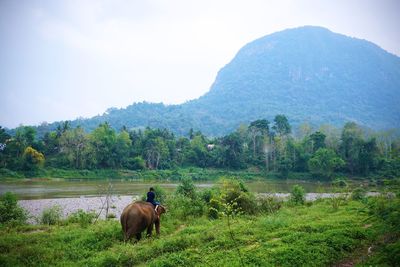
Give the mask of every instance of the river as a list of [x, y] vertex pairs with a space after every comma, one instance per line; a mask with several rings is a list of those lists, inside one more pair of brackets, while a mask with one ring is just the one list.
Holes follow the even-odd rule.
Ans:
[[[15, 193], [19, 199], [25, 200], [34, 199], [63, 198], [102, 196], [111, 183], [111, 191], [113, 195], [124, 195], [141, 196], [147, 192], [149, 187], [159, 185], [168, 192], [174, 191], [179, 184], [176, 182], [151, 182], [134, 180], [120, 179], [107, 180], [101, 179], [21, 179], [15, 180], [0, 180], [0, 195], [8, 191]], [[330, 182], [321, 182], [297, 180], [262, 180], [258, 181], [250, 181], [245, 183], [253, 193], [288, 193], [293, 185], [298, 184], [305, 188], [306, 192], [314, 192], [319, 193], [332, 191]], [[199, 189], [203, 188], [212, 187], [216, 181], [204, 181], [194, 183]], [[357, 186], [361, 183], [352, 181], [352, 187]]]

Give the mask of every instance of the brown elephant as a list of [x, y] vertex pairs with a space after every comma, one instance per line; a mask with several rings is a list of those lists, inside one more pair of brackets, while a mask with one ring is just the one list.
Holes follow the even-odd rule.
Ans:
[[123, 211], [120, 219], [124, 236], [125, 241], [130, 239], [134, 234], [139, 242], [141, 238], [141, 233], [147, 228], [147, 235], [151, 236], [153, 229], [153, 225], [155, 224], [157, 236], [160, 232], [160, 218], [161, 214], [165, 213], [165, 208], [161, 205], [159, 205], [155, 208], [152, 203], [142, 201], [138, 201], [128, 205]]

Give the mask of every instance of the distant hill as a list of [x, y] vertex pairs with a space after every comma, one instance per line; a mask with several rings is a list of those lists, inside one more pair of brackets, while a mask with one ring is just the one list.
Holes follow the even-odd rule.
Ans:
[[[109, 109], [105, 114], [88, 119], [72, 121], [72, 126], [81, 125], [88, 130], [93, 130], [100, 122], [107, 121], [118, 130], [124, 125], [129, 128], [152, 127], [168, 128], [179, 135], [186, 135], [191, 127], [206, 134], [216, 136], [232, 131], [242, 123], [246, 123], [261, 118], [272, 120], [276, 114], [286, 114], [293, 125], [305, 121], [315, 124], [328, 123], [341, 126], [344, 122], [353, 121], [365, 126], [379, 129], [400, 127], [400, 58], [387, 52], [371, 42], [341, 35], [320, 27], [307, 26], [286, 30], [262, 37], [244, 46], [230, 62], [220, 70], [209, 92], [199, 98], [180, 105], [169, 105], [146, 103], [137, 103], [122, 109]], [[54, 128], [57, 122], [49, 125], [39, 127], [39, 131]]]

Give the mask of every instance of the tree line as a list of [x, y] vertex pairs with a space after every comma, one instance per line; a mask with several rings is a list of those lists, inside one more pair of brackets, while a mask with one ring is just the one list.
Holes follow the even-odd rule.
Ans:
[[331, 179], [338, 172], [361, 176], [376, 174], [388, 177], [400, 176], [400, 138], [393, 132], [372, 132], [362, 128], [354, 122], [348, 122], [340, 129], [325, 124], [316, 130], [307, 124], [300, 125], [294, 134], [286, 115], [276, 115], [272, 122], [265, 119], [256, 120], [247, 125], [242, 125], [235, 131], [222, 137], [210, 138], [198, 131], [190, 130], [187, 136], [176, 136], [168, 129], [128, 129], [124, 127], [118, 132], [107, 123], [102, 123], [90, 133], [86, 133], [82, 127], [72, 128], [67, 120], [59, 125], [55, 131], [46, 132], [43, 137], [37, 137], [35, 128], [28, 126], [19, 126], [12, 137], [0, 126], [0, 167], [15, 171], [22, 171], [33, 173], [44, 167], [71, 169], [129, 169], [133, 170], [156, 169], [170, 169], [180, 167], [194, 166], [204, 168], [244, 169], [253, 167], [278, 173], [284, 178], [290, 172], [309, 172], [317, 177]]

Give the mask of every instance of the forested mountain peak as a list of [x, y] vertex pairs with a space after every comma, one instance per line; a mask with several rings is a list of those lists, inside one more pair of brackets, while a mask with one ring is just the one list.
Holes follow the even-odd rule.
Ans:
[[203, 106], [212, 107], [213, 113], [248, 120], [256, 119], [262, 117], [270, 118], [275, 114], [285, 114], [295, 123], [307, 121], [317, 124], [326, 123], [342, 125], [344, 121], [354, 121], [365, 126], [381, 128], [399, 127], [400, 120], [400, 58], [387, 52], [371, 42], [338, 34], [321, 27], [307, 26], [281, 31], [258, 39], [244, 46], [229, 64], [220, 70], [210, 92], [199, 99], [197, 107]]
[[[373, 128], [398, 128], [400, 124], [400, 64], [400, 58], [387, 52], [371, 42], [335, 33], [321, 27], [306, 26], [285, 30], [268, 35], [253, 41], [244, 46], [230, 62], [220, 70], [209, 92], [199, 98], [180, 105], [170, 105], [146, 103], [136, 103], [124, 109], [110, 109], [102, 115], [87, 119], [73, 121], [72, 126], [80, 125], [90, 131], [106, 120], [113, 128], [120, 129], [124, 126], [128, 128], [140, 128], [148, 126], [155, 128], [167, 128], [179, 135], [186, 135], [191, 128], [212, 136], [225, 134], [235, 129], [241, 124], [263, 118], [271, 120], [276, 114], [286, 114], [293, 125], [306, 121], [315, 125], [328, 123], [340, 126], [347, 121], [353, 121], [361, 125]], [[43, 131], [56, 127], [59, 123], [44, 126]]]

